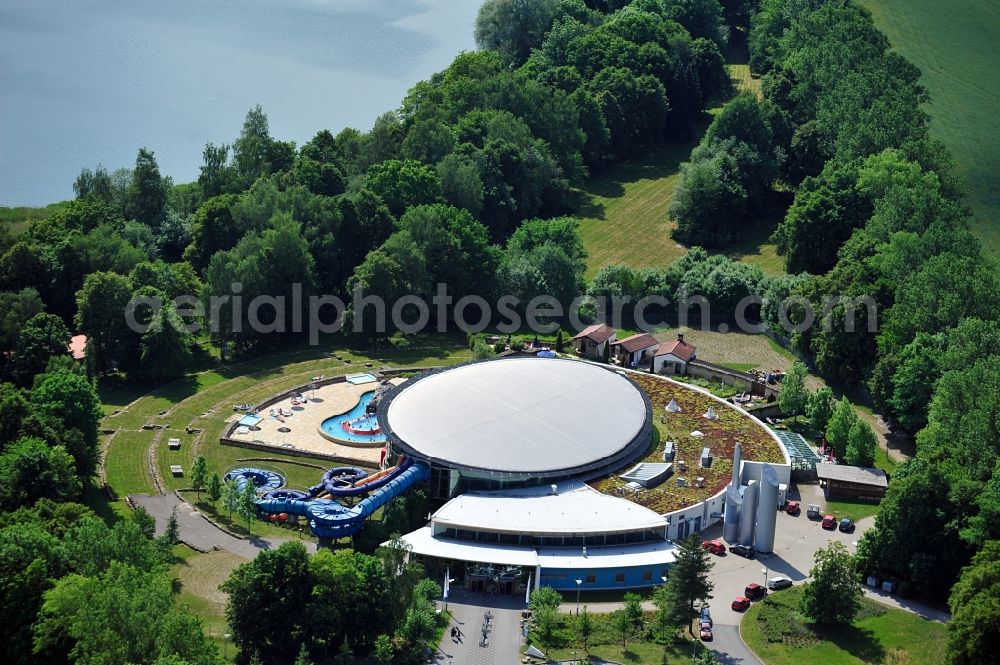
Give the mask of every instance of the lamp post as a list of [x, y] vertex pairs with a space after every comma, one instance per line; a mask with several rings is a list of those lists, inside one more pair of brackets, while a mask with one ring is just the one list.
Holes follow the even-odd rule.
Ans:
[[228, 642], [231, 638], [231, 633], [224, 633], [223, 638], [224, 636], [224, 658], [228, 659]]
[[760, 569], [764, 576], [764, 585], [766, 591], [767, 586], [768, 574], [768, 570], [765, 566], [764, 568]]
[[582, 582], [582, 579], [576, 579], [575, 582], [577, 586], [577, 601], [576, 614], [579, 615], [580, 601], [580, 594]]

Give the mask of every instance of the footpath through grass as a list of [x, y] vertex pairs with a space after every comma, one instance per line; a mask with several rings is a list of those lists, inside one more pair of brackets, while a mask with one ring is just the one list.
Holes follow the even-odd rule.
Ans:
[[849, 626], [822, 627], [811, 624], [799, 610], [802, 586], [770, 594], [765, 600], [754, 604], [742, 621], [741, 633], [748, 646], [768, 665], [842, 665], [896, 663], [910, 665], [940, 665], [944, 660], [947, 632], [946, 625], [925, 620], [913, 614], [886, 606], [865, 598], [860, 613]]
[[928, 88], [933, 101], [926, 109], [931, 116], [932, 134], [944, 142], [954, 157], [957, 170], [971, 185], [968, 200], [975, 216], [972, 229], [992, 255], [1000, 257], [1000, 187], [997, 180], [1000, 164], [1000, 61], [997, 44], [1000, 40], [1000, 2], [982, 0], [861, 0], [872, 12], [876, 23], [888, 36], [894, 48], [922, 70], [921, 83]]

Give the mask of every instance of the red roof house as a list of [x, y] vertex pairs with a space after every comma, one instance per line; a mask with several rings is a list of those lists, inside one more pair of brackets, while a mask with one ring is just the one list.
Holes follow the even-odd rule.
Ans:
[[683, 334], [679, 332], [676, 339], [660, 344], [654, 355], [652, 370], [656, 373], [683, 374], [686, 370], [687, 363], [696, 359], [696, 347], [684, 341]]
[[611, 352], [621, 365], [628, 367], [641, 365], [647, 357], [652, 357], [654, 351], [658, 350], [659, 342], [655, 337], [648, 333], [640, 333], [611, 343]]
[[609, 342], [614, 342], [617, 334], [616, 330], [603, 323], [597, 323], [585, 328], [574, 337], [576, 349], [578, 354], [603, 358]]

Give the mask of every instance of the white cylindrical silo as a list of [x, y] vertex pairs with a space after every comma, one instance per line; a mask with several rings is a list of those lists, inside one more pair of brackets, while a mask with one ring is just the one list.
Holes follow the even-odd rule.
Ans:
[[745, 545], [753, 545], [755, 528], [754, 525], [758, 500], [759, 488], [759, 483], [751, 483], [744, 490], [739, 532], [739, 543]]
[[754, 545], [755, 549], [759, 552], [769, 553], [773, 551], [775, 534], [779, 485], [779, 478], [774, 468], [768, 464], [764, 464], [762, 468], [758, 505], [756, 513], [757, 524]]
[[725, 497], [724, 522], [723, 539], [730, 543], [738, 542], [740, 525], [740, 517], [742, 502], [739, 492], [739, 487], [730, 485], [727, 489]]

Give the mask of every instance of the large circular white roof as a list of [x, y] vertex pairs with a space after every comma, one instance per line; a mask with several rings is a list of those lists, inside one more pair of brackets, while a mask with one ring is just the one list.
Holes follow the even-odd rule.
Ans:
[[641, 446], [643, 451], [648, 440], [648, 401], [638, 387], [622, 375], [597, 365], [571, 360], [521, 357], [461, 365], [414, 379], [402, 385], [379, 410], [380, 422], [392, 441], [404, 451], [443, 466], [524, 475], [551, 475], [558, 470], [571, 473], [595, 470], [604, 461]]

